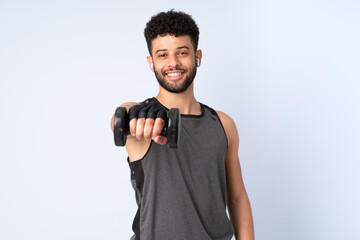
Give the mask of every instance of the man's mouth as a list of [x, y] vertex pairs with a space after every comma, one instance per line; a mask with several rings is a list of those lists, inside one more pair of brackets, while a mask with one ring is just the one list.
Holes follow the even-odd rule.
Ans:
[[175, 69], [177, 70], [171, 70], [165, 71], [165, 75], [169, 77], [174, 80], [180, 79], [181, 75], [185, 73], [185, 70], [179, 69]]
[[178, 76], [182, 74], [181, 72], [175, 72], [177, 73], [170, 72], [172, 73], [167, 73], [165, 74], [171, 77], [173, 77]]

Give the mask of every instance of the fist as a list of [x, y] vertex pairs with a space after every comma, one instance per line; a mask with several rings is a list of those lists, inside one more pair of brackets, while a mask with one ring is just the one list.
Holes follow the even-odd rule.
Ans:
[[148, 99], [143, 102], [130, 108], [128, 114], [129, 112], [129, 130], [132, 136], [136, 137], [139, 140], [145, 139], [148, 140], [152, 139], [157, 143], [163, 145], [167, 144], [167, 138], [161, 134], [162, 131], [167, 121], [167, 114], [165, 110], [151, 99]]

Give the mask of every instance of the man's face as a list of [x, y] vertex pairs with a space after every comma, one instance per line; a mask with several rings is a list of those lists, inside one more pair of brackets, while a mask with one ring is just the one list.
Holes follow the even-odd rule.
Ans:
[[170, 92], [175, 93], [180, 93], [185, 91], [191, 85], [196, 74], [196, 58], [201, 58], [201, 51], [199, 50], [195, 53], [190, 36], [185, 35], [176, 37], [169, 35], [163, 37], [159, 36], [152, 41], [152, 58], [148, 57], [149, 64], [153, 64], [155, 75], [161, 87]]

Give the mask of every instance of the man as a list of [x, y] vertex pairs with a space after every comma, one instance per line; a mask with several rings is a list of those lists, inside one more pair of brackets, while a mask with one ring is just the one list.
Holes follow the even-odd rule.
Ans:
[[[131, 181], [135, 191], [138, 208], [133, 224], [134, 235], [131, 239], [169, 240], [167, 239], [204, 240], [210, 239], [219, 240], [230, 240], [235, 233], [236, 239], [247, 240], [254, 239], [254, 233], [252, 215], [249, 200], [243, 183], [238, 155], [239, 138], [234, 121], [224, 113], [212, 109], [196, 101], [193, 90], [196, 71], [201, 63], [202, 53], [198, 48], [199, 29], [193, 19], [186, 13], [171, 11], [154, 15], [145, 27], [145, 35], [150, 55], [147, 60], [159, 83], [159, 93], [155, 98], [151, 98], [141, 103], [125, 103], [121, 105], [129, 110], [130, 120], [130, 134], [127, 139], [126, 148], [129, 156], [128, 161], [131, 171]], [[181, 128], [180, 141], [177, 148], [170, 148], [163, 146], [168, 142], [165, 136], [160, 135], [165, 123], [162, 115], [170, 108], [179, 108], [181, 115]], [[226, 214], [226, 204], [229, 211], [230, 221]], [[111, 126], [113, 126], [113, 115]]]

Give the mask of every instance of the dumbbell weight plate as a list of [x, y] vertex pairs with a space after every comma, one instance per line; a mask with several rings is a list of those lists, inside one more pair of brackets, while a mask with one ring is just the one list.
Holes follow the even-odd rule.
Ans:
[[116, 146], [125, 146], [127, 137], [127, 133], [129, 132], [129, 127], [128, 125], [129, 119], [127, 111], [125, 107], [118, 107], [115, 112], [114, 125], [114, 141]]
[[181, 120], [180, 113], [179, 109], [175, 108], [171, 108], [173, 109], [169, 109], [168, 116], [168, 123], [166, 131], [167, 134], [166, 135], [168, 140], [167, 144], [169, 148], [177, 148], [178, 143], [180, 138]]

